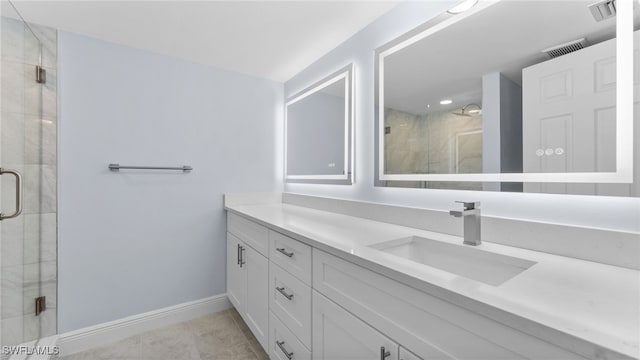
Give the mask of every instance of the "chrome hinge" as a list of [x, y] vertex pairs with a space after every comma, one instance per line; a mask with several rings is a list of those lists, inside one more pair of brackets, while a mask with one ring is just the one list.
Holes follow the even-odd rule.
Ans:
[[42, 296], [35, 298], [35, 315], [37, 316], [42, 312], [46, 310], [46, 298], [45, 296]]
[[46, 70], [39, 65], [36, 65], [36, 82], [39, 83], [46, 83]]

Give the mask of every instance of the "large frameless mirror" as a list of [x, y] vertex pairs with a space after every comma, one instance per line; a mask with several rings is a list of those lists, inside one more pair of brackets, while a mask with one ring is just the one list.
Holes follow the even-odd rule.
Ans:
[[328, 184], [353, 184], [353, 65], [351, 64], [328, 76], [287, 100], [285, 108], [285, 177], [288, 182], [323, 183]]
[[638, 105], [638, 62], [640, 7], [637, 1], [605, 1], [595, 4], [593, 0], [536, 1], [532, 0], [504, 0], [478, 3], [468, 11], [459, 14], [445, 13], [419, 28], [376, 50], [376, 84], [377, 142], [376, 185], [383, 186], [633, 196], [640, 196], [638, 169], [640, 131]]

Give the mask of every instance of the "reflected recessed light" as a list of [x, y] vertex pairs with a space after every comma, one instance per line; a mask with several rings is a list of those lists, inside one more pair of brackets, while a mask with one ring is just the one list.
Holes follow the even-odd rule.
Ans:
[[447, 12], [451, 14], [458, 14], [468, 10], [474, 6], [479, 1], [477, 0], [466, 0], [450, 9]]
[[444, 99], [446, 100], [441, 100], [440, 103], [442, 105], [447, 105], [452, 103], [452, 100], [448, 99]]

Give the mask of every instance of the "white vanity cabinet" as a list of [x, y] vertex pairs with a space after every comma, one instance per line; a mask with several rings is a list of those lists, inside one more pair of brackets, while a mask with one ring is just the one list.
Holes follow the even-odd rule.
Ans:
[[389, 337], [397, 340], [403, 346], [423, 359], [503, 359], [507, 360], [524, 359], [549, 359], [558, 360], [585, 359], [575, 354], [532, 336], [525, 334], [482, 315], [416, 289], [322, 251], [314, 249], [313, 254], [313, 290], [321, 293]]
[[265, 255], [268, 245], [268, 233], [267, 229], [257, 224], [241, 218], [233, 214], [229, 214], [228, 221], [227, 246], [227, 291], [229, 299], [253, 333], [260, 344], [266, 349], [269, 335], [268, 318], [269, 314], [268, 309], [269, 262]]
[[433, 293], [420, 290], [270, 229], [229, 212], [227, 244], [227, 288], [228, 296], [258, 340], [272, 359], [357, 360], [429, 360], [478, 359], [505, 360], [528, 359], [569, 360], [586, 358], [542, 339], [517, 330], [491, 317], [492, 311], [473, 311], [448, 301], [445, 291]]
[[313, 295], [313, 360], [322, 360], [350, 359], [355, 360], [397, 360], [399, 347], [396, 343], [314, 290]]

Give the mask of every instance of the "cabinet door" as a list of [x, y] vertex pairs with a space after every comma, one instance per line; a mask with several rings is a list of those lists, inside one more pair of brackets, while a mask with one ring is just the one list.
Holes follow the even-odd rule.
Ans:
[[241, 259], [244, 263], [243, 267], [247, 273], [246, 282], [247, 295], [244, 320], [264, 349], [267, 350], [268, 342], [268, 306], [269, 302], [268, 295], [269, 276], [268, 259], [247, 245], [241, 244], [243, 248]]
[[[374, 329], [320, 294], [313, 290], [313, 328], [312, 359], [317, 360], [397, 360], [398, 352], [398, 345], [384, 336]], [[381, 353], [384, 346], [385, 356]]]
[[247, 291], [245, 267], [240, 267], [240, 247], [242, 243], [238, 238], [227, 232], [227, 294], [230, 301], [241, 315], [243, 313], [246, 300], [246, 291]]

